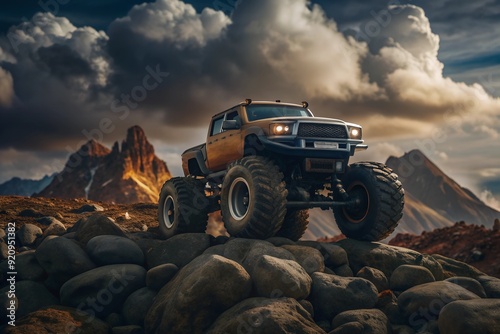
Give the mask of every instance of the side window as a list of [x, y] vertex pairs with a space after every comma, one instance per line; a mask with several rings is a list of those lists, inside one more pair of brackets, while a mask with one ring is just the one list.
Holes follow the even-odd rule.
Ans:
[[236, 121], [240, 122], [240, 118], [237, 111], [235, 110], [230, 112], [229, 112], [226, 117], [226, 120], [238, 120]]
[[214, 120], [213, 120], [211, 132], [211, 136], [217, 135], [218, 134], [222, 132], [222, 125], [224, 118], [224, 116], [222, 116], [218, 118]]

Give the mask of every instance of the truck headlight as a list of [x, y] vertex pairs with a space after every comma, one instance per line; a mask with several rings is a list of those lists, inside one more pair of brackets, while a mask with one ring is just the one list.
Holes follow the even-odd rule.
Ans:
[[349, 127], [349, 137], [352, 139], [361, 139], [362, 137], [362, 129], [359, 127]]
[[290, 135], [292, 132], [292, 126], [289, 124], [271, 124], [270, 126], [270, 130], [273, 135]]

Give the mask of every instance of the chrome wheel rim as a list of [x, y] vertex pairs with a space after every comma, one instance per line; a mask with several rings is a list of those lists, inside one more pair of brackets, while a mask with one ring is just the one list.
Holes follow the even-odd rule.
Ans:
[[243, 219], [247, 216], [250, 203], [250, 192], [248, 183], [243, 177], [237, 177], [232, 183], [229, 190], [229, 210], [231, 215], [233, 219], [239, 221]]

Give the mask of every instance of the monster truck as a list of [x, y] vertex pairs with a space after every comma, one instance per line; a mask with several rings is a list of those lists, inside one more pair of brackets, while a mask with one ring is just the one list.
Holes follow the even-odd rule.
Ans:
[[402, 216], [404, 201], [404, 190], [395, 173], [381, 162], [360, 162], [349, 165], [349, 159], [356, 151], [368, 149], [362, 138], [362, 126], [336, 119], [315, 117], [308, 108], [308, 103], [296, 104], [263, 101], [257, 102], [248, 100], [213, 116], [208, 131], [206, 143], [189, 149], [182, 154], [182, 166], [185, 177], [172, 178], [163, 185], [159, 198], [158, 215], [160, 229], [167, 238], [180, 233], [205, 232], [208, 213], [220, 210], [226, 230], [231, 236], [264, 239], [275, 235], [298, 241], [307, 228], [310, 208], [332, 209], [336, 223], [343, 234], [350, 238], [373, 241], [385, 238], [394, 230]]

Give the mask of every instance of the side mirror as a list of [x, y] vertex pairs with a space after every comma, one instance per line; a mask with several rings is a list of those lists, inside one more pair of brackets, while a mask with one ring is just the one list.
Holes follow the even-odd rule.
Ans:
[[240, 129], [240, 126], [237, 120], [227, 120], [223, 122], [222, 127], [223, 130], [236, 130]]

